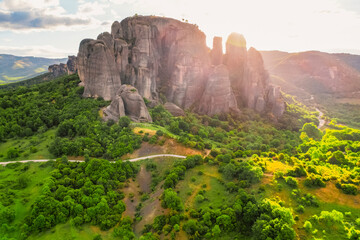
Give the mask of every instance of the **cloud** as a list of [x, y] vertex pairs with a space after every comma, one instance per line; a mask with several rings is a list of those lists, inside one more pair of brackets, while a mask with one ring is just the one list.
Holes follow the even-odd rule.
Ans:
[[60, 30], [72, 30], [68, 27], [82, 27], [94, 24], [99, 24], [99, 22], [92, 18], [88, 17], [65, 14], [65, 10], [60, 5], [59, 0], [34, 0], [30, 1], [24, 0], [3, 0], [0, 4], [0, 30], [24, 31], [53, 29]]
[[68, 26], [66, 27], [77, 25], [86, 25], [90, 24], [91, 20], [87, 19], [76, 18], [68, 16], [58, 16], [48, 15], [43, 12], [12, 12], [8, 13], [0, 12], [0, 30], [12, 30], [35, 29], [52, 29], [61, 26]]
[[104, 3], [94, 2], [86, 2], [79, 5], [77, 15], [90, 16], [96, 16], [105, 14], [105, 9], [109, 7], [109, 5]]
[[54, 8], [58, 8], [60, 5], [59, 0], [30, 0], [32, 1], [26, 0], [3, 0], [0, 4], [0, 9], [4, 10], [13, 11], [27, 11], [39, 9]]
[[50, 45], [36, 46], [24, 46], [20, 47], [8, 46], [1, 46], [0, 44], [0, 52], [3, 54], [10, 54], [18, 56], [34, 56], [38, 57], [55, 58], [65, 58], [69, 55], [72, 55], [77, 54], [71, 51], [62, 49], [59, 49], [55, 47]]

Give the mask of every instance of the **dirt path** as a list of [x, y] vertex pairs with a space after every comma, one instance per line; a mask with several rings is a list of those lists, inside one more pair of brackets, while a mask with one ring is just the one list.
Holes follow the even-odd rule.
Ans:
[[318, 117], [319, 123], [318, 127], [319, 129], [321, 128], [325, 125], [325, 121], [326, 120], [322, 119], [323, 114], [324, 116], [323, 112], [321, 112], [317, 107], [316, 110], [319, 114]]
[[151, 181], [152, 179], [151, 172], [147, 171], [145, 166], [143, 165], [141, 165], [139, 172], [137, 175], [136, 180], [139, 184], [140, 190], [141, 192], [149, 194], [151, 191]]
[[143, 230], [145, 225], [148, 224], [152, 224], [156, 216], [161, 215], [167, 214], [169, 211], [169, 209], [165, 209], [161, 207], [161, 201], [160, 199], [165, 189], [161, 188], [162, 184], [163, 183], [159, 183], [158, 187], [156, 189], [153, 193], [150, 194], [150, 198], [144, 202], [143, 201], [143, 206], [141, 210], [140, 211], [140, 216], [143, 216], [142, 217], [141, 221], [135, 223], [134, 226], [134, 230], [136, 235], [140, 236], [141, 234], [141, 230]]

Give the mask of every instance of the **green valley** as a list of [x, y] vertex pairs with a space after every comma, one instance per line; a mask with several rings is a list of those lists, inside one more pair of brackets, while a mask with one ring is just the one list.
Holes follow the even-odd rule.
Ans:
[[[184, 116], [174, 117], [161, 104], [148, 108], [154, 123], [134, 123], [127, 117], [121, 117], [118, 122], [102, 120], [99, 111], [110, 103], [101, 99], [82, 98], [84, 88], [78, 85], [80, 81], [76, 74], [46, 82], [0, 90], [0, 161], [15, 161], [0, 168], [0, 232], [3, 239], [282, 239], [358, 239], [360, 235], [360, 131], [346, 126], [338, 125], [333, 121], [322, 130], [317, 129], [318, 121], [316, 114], [289, 96], [285, 96], [287, 100], [286, 112], [276, 122], [250, 109], [245, 109], [242, 115], [220, 114], [212, 117], [187, 111]], [[126, 159], [164, 153], [186, 155], [186, 160], [163, 157], [132, 162]], [[25, 159], [55, 159], [44, 163], [16, 163]], [[82, 162], [69, 162], [68, 159], [78, 159]]]

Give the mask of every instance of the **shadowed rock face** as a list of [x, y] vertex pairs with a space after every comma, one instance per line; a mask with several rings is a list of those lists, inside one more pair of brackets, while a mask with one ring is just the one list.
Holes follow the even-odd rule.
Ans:
[[[111, 33], [101, 33], [96, 40], [85, 39], [81, 42], [77, 59], [77, 66], [80, 79], [85, 88], [84, 97], [102, 97], [107, 100], [113, 100], [118, 99], [118, 90], [122, 88], [121, 84], [127, 84], [135, 87], [141, 98], [146, 98], [153, 104], [159, 103], [159, 95], [163, 94], [169, 102], [183, 109], [192, 109], [198, 113], [211, 115], [231, 112], [239, 113], [239, 107], [248, 107], [260, 112], [272, 111], [273, 105], [282, 102], [281, 95], [275, 95], [280, 98], [269, 103], [269, 92], [268, 75], [263, 66], [261, 55], [254, 48], [247, 51], [245, 38], [239, 34], [230, 34], [226, 44], [226, 55], [222, 53], [222, 38], [214, 38], [214, 46], [212, 52], [207, 48], [205, 35], [194, 25], [167, 18], [150, 16], [128, 17], [121, 22], [115, 21], [111, 28]], [[131, 113], [132, 104], [127, 104], [122, 95], [126, 114], [139, 115]], [[281, 107], [276, 109], [276, 115], [281, 115]], [[122, 115], [121, 109], [114, 112]], [[119, 109], [117, 104], [111, 109]]]
[[76, 60], [76, 56], [68, 56], [68, 60], [66, 64], [68, 69], [68, 73], [69, 75], [73, 74], [77, 72]]
[[200, 101], [199, 106], [197, 110], [198, 113], [203, 114], [213, 115], [217, 114], [234, 112], [238, 112], [237, 102], [233, 93], [230, 82], [228, 68], [224, 65], [219, 65], [214, 68], [207, 81], [205, 90]]

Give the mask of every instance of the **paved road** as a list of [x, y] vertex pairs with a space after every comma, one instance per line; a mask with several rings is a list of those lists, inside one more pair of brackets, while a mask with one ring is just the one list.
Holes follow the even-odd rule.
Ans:
[[[127, 161], [134, 162], [147, 159], [154, 158], [163, 157], [167, 157], [182, 158], [182, 159], [186, 158], [186, 156], [171, 154], [158, 154], [156, 155], [152, 155], [141, 157], [130, 159], [123, 160], [123, 161]], [[38, 160], [22, 160], [16, 161], [0, 162], [0, 165], [6, 165], [10, 163], [21, 162], [21, 163], [34, 162], [46, 162], [52, 160], [50, 159], [40, 159]], [[71, 162], [82, 162], [85, 160], [68, 160]], [[116, 161], [112, 161], [110, 162], [114, 162]]]

